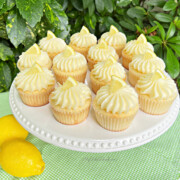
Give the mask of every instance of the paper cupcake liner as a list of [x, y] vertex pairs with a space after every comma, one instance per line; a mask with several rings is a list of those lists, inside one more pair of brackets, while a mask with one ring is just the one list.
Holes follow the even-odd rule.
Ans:
[[118, 53], [119, 58], [121, 58], [123, 49], [124, 49], [125, 45], [121, 46], [112, 46], [116, 51], [117, 55]]
[[139, 95], [139, 99], [140, 109], [146, 113], [154, 115], [158, 115], [166, 113], [169, 109], [173, 102], [176, 97], [171, 97], [167, 99], [163, 100], [157, 100], [151, 99], [147, 96], [145, 95]]
[[73, 125], [78, 124], [84, 121], [88, 116], [89, 111], [90, 107], [91, 101], [88, 101], [85, 105], [85, 106], [80, 108], [76, 110], [70, 110], [59, 108], [56, 106], [54, 106], [53, 101], [52, 103], [51, 98], [50, 100], [51, 108], [54, 116], [58, 122], [59, 122], [63, 124], [69, 125]]
[[87, 55], [87, 60], [89, 69], [90, 71], [95, 67], [93, 66], [99, 62], [97, 61], [93, 61], [93, 59], [92, 59], [88, 56]]
[[87, 66], [83, 67], [82, 69], [72, 72], [64, 72], [57, 69], [58, 68], [53, 67], [54, 74], [57, 81], [58, 82], [61, 84], [63, 84], [69, 76], [73, 77], [74, 79], [80, 82], [84, 82], [86, 77], [87, 70]]
[[49, 103], [49, 97], [50, 93], [54, 90], [54, 86], [50, 86], [46, 89], [44, 89], [40, 91], [29, 92], [25, 92], [21, 90], [18, 90], [20, 96], [24, 104], [28, 105], [29, 106], [35, 107], [40, 106], [42, 106]]
[[94, 101], [93, 104], [93, 108], [95, 112], [97, 123], [98, 121], [99, 125], [106, 129], [110, 131], [122, 131], [128, 128], [133, 120], [139, 108], [138, 105], [130, 111], [128, 113], [116, 114], [109, 113], [99, 108], [101, 107], [96, 104], [96, 101]]
[[62, 51], [55, 53], [51, 53], [47, 52], [51, 60], [53, 60], [55, 56], [61, 53]]
[[129, 69], [129, 64], [132, 60], [132, 56], [130, 55], [125, 54], [125, 53], [126, 52], [122, 51], [122, 64], [128, 71]]
[[86, 60], [87, 58], [88, 51], [90, 47], [83, 47], [83, 48], [75, 46], [74, 44], [70, 43], [69, 46], [71, 46], [74, 50], [75, 51], [80, 53], [85, 56]]

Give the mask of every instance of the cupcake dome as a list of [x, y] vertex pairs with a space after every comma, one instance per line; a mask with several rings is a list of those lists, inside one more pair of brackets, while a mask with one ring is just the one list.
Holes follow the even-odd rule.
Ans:
[[105, 40], [108, 44], [109, 45], [115, 48], [117, 53], [119, 56], [120, 57], [121, 57], [122, 49], [125, 47], [126, 43], [126, 39], [127, 41], [125, 34], [118, 31], [118, 30], [115, 26], [111, 25], [110, 30], [110, 31], [105, 33], [100, 37]]
[[32, 67], [32, 66], [34, 63], [38, 63], [41, 67], [50, 69], [52, 65], [51, 59], [49, 57], [47, 53], [41, 50], [40, 49], [38, 45], [36, 44], [34, 44], [34, 45], [30, 47], [27, 51], [22, 53], [22, 56], [21, 54], [17, 63], [17, 66], [20, 71], [24, 70], [24, 69]]

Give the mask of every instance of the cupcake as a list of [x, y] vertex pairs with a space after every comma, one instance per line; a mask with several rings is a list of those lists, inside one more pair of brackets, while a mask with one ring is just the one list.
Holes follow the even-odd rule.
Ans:
[[156, 72], [144, 75], [139, 79], [135, 87], [136, 90], [139, 95], [139, 97], [140, 109], [146, 113], [150, 114], [155, 115], [163, 114], [167, 112], [174, 100], [177, 96], [178, 92], [176, 86], [176, 85], [172, 79], [164, 75], [163, 71], [159, 70], [156, 70]]
[[69, 45], [76, 51], [82, 54], [86, 57], [87, 57], [88, 52], [89, 48], [97, 43], [97, 39], [95, 35], [91, 34], [88, 29], [87, 29], [84, 25], [79, 33], [77, 33], [73, 34], [70, 39], [70, 43]]
[[85, 58], [82, 54], [79, 53], [74, 51], [70, 46], [67, 46], [65, 50], [61, 53], [56, 56], [53, 61], [53, 70], [57, 81], [61, 83], [61, 84], [66, 81], [66, 79], [70, 76], [74, 78], [76, 80], [84, 83], [88, 67], [87, 66], [87, 62]]
[[57, 121], [58, 121], [63, 124], [72, 125], [78, 124], [85, 120], [87, 118], [89, 111], [91, 103], [91, 92], [90, 90], [85, 84], [78, 82], [74, 79], [70, 77], [69, 77], [63, 85], [59, 84], [59, 86], [51, 93], [50, 98], [50, 103], [53, 114]]
[[149, 50], [154, 51], [154, 49], [152, 45], [148, 42], [147, 41], [146, 37], [142, 34], [136, 39], [138, 40], [132, 40], [128, 42], [122, 52], [122, 62], [123, 66], [127, 69], [129, 69], [129, 63], [131, 62], [134, 55], [144, 54], [146, 50]]
[[122, 33], [118, 31], [118, 30], [115, 26], [111, 25], [110, 30], [110, 31], [105, 33], [100, 37], [103, 39], [108, 43], [108, 45], [112, 46], [116, 51], [116, 53], [117, 53], [119, 57], [121, 57], [122, 51], [124, 48], [126, 44], [126, 38], [125, 34]]
[[148, 50], [143, 54], [137, 55], [133, 57], [132, 61], [129, 65], [129, 81], [132, 86], [135, 86], [137, 82], [143, 74], [153, 73], [157, 70], [155, 69], [161, 69], [159, 70], [164, 71], [165, 67], [165, 64], [163, 60], [158, 57], [157, 57], [155, 53], [149, 50]]
[[21, 71], [28, 68], [32, 67], [32, 66], [35, 62], [39, 64], [41, 67], [51, 69], [52, 63], [52, 62], [47, 53], [41, 50], [40, 49], [38, 45], [36, 44], [34, 44], [34, 45], [30, 47], [27, 51], [22, 53], [22, 56], [21, 54], [17, 63], [17, 66], [20, 71]]
[[50, 93], [54, 90], [55, 83], [55, 79], [51, 71], [46, 68], [43, 69], [39, 64], [35, 63], [32, 67], [24, 70], [19, 73], [18, 74], [15, 79], [15, 84], [16, 88], [18, 91], [22, 101], [23, 101], [24, 104], [31, 106], [41, 106], [47, 104], [49, 101], [49, 97]]
[[127, 129], [130, 125], [136, 114], [139, 108], [138, 103], [138, 96], [134, 89], [130, 86], [125, 83], [122, 79], [116, 76], [112, 76], [112, 78], [111, 83], [107, 85], [100, 88], [97, 92], [97, 94], [93, 102], [93, 108], [95, 112], [97, 122], [104, 128], [111, 131], [121, 131]]
[[51, 59], [52, 61], [53, 59], [56, 55], [60, 53], [65, 49], [66, 45], [65, 41], [63, 39], [59, 38], [58, 38], [50, 31], [47, 32], [47, 37], [44, 38], [40, 40], [39, 45], [42, 50], [48, 53], [48, 54]]
[[117, 62], [115, 58], [112, 56], [110, 56], [107, 60], [107, 61], [98, 62], [94, 67], [90, 74], [91, 84], [93, 92], [95, 93], [103, 86], [111, 82], [111, 76], [114, 75], [119, 77], [125, 81], [126, 79], [126, 74], [124, 69], [121, 64]]
[[107, 44], [105, 41], [106, 40], [101, 39], [98, 44], [93, 46], [89, 49], [87, 57], [89, 69], [91, 70], [95, 67], [93, 66], [99, 62], [105, 61], [109, 58], [108, 57], [112, 55], [116, 60], [118, 60], [118, 56], [115, 49]]

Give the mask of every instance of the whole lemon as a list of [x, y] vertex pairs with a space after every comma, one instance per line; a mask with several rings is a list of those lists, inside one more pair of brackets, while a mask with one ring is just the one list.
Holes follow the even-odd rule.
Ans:
[[5, 116], [1, 118], [0, 119], [0, 146], [1, 146], [3, 142], [7, 141], [12, 139], [19, 138], [25, 139], [27, 137], [28, 133], [29, 132], [25, 130], [17, 121], [13, 115], [8, 115], [6, 116]]
[[45, 167], [45, 163], [43, 161], [41, 154], [37, 148], [32, 144], [22, 139], [15, 139], [6, 142], [1, 146], [0, 153], [0, 164], [3, 170], [12, 175], [12, 176], [21, 177], [27, 177], [35, 175], [39, 175], [43, 172]]

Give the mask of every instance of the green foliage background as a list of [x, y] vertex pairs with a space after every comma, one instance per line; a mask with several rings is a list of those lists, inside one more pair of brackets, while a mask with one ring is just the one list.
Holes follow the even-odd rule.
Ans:
[[122, 32], [126, 34], [128, 41], [136, 38], [141, 33], [145, 34], [149, 42], [151, 42], [154, 46], [156, 54], [164, 60], [166, 64], [166, 70], [177, 83], [179, 90], [180, 88], [179, 64], [180, 50], [180, 0], [116, 0], [23, 0], [0, 0], [0, 92], [7, 91], [18, 71], [16, 65], [19, 55], [33, 44], [46, 35], [47, 30], [51, 30], [59, 37], [64, 38], [68, 44], [70, 36], [74, 33], [79, 31], [83, 25], [87, 26], [93, 34], [94, 33], [98, 38], [102, 35], [101, 34], [109, 30], [110, 25], [114, 25]]

